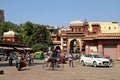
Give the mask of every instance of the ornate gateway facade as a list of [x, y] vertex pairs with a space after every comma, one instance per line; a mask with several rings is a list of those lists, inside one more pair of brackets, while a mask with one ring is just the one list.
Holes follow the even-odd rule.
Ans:
[[113, 59], [120, 59], [120, 28], [118, 22], [89, 22], [85, 21], [83, 22], [79, 20], [75, 20], [75, 21], [70, 22], [70, 24], [69, 28], [62, 27], [60, 28], [49, 28], [51, 27], [47, 28], [50, 30], [51, 38], [53, 42], [53, 46], [54, 50], [56, 48], [61, 49], [61, 52], [65, 52], [69, 53], [67, 52], [78, 53], [90, 53], [97, 52], [103, 55], [107, 55], [111, 57]]

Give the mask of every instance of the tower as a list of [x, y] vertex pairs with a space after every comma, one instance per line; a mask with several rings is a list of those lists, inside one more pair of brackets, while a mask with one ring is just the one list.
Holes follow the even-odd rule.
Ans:
[[0, 10], [0, 22], [4, 22], [4, 10]]

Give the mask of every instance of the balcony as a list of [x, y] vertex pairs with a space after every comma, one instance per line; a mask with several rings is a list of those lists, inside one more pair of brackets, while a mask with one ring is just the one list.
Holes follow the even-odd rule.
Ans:
[[53, 37], [57, 36], [57, 34], [50, 34], [51, 37]]
[[53, 41], [53, 44], [59, 44], [60, 46], [61, 42], [62, 41]]

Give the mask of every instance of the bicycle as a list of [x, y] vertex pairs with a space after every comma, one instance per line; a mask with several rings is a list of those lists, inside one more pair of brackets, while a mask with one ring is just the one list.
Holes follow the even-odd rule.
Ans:
[[58, 61], [58, 60], [54, 58], [51, 58], [46, 61], [46, 59], [43, 64], [43, 68], [47, 70], [58, 70], [62, 71], [64, 68], [64, 64], [60, 61]]

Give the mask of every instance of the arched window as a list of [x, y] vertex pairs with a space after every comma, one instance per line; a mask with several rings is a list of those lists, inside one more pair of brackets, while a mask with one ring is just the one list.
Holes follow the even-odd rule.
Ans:
[[111, 30], [111, 27], [109, 27], [109, 30]]

